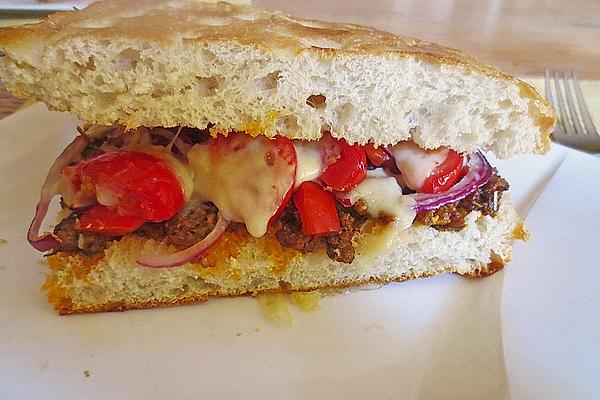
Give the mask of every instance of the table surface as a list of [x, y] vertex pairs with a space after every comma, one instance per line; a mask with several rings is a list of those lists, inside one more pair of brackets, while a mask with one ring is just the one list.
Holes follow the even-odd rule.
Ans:
[[[373, 26], [380, 29], [416, 37], [459, 49], [477, 57], [482, 61], [499, 67], [519, 76], [541, 76], [546, 67], [575, 69], [582, 77], [600, 80], [600, 1], [590, 0], [490, 0], [486, 1], [458, 0], [307, 0], [255, 0], [254, 3], [262, 6], [281, 9], [294, 15], [311, 18], [359, 23]], [[14, 112], [21, 102], [6, 92], [0, 82], [0, 118]]]

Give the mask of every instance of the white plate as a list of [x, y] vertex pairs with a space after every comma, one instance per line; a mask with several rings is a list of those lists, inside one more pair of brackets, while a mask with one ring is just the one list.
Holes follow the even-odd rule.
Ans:
[[267, 322], [254, 298], [218, 299], [199, 305], [172, 308], [61, 317], [56, 315], [40, 290], [47, 267], [39, 263], [41, 255], [29, 247], [24, 237], [48, 166], [73, 135], [75, 120], [67, 115], [49, 112], [39, 104], [0, 121], [0, 236], [8, 241], [0, 246], [0, 398], [5, 399], [209, 398], [320, 399], [466, 399], [599, 398], [600, 354], [599, 338], [600, 274], [595, 261], [600, 258], [596, 227], [600, 225], [600, 165], [596, 159], [556, 146], [548, 157], [519, 157], [508, 162], [492, 161], [510, 181], [513, 200], [524, 213], [532, 209], [527, 222], [532, 233], [531, 243], [516, 245], [513, 262], [505, 271], [479, 281], [449, 275], [324, 298], [318, 312], [304, 313], [290, 306], [295, 323], [289, 328], [276, 327]]

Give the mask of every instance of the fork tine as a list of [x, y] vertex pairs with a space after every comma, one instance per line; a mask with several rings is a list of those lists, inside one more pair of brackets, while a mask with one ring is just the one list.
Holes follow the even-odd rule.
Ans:
[[577, 134], [581, 135], [586, 134], [581, 124], [579, 116], [577, 112], [574, 100], [570, 83], [573, 81], [573, 70], [569, 70], [567, 71], [563, 71], [564, 85], [567, 103], [567, 107], [570, 116], [571, 124]]
[[[565, 103], [564, 88], [561, 82], [562, 71], [556, 70], [554, 72], [554, 77], [557, 101], [558, 110], [559, 114], [559, 122], [562, 128], [562, 131], [568, 135], [573, 135], [574, 133], [567, 112], [565, 108]], [[562, 79], [564, 84], [564, 77], [563, 79]]]
[[579, 82], [575, 74], [571, 71], [574, 84], [575, 93], [580, 111], [583, 121], [586, 130], [588, 134], [599, 135], [594, 125], [592, 120], [587, 106], [585, 102]]
[[545, 70], [545, 95], [547, 100], [556, 111], [556, 103], [554, 99], [554, 97], [552, 93], [551, 82], [550, 70], [547, 67]]
[[[545, 93], [547, 101], [549, 102], [555, 112], [558, 110], [557, 103], [554, 95], [552, 89], [552, 73], [550, 69], [545, 68], [544, 78], [545, 88]], [[562, 121], [559, 119], [557, 119], [557, 123], [552, 134], [555, 136], [564, 134], [564, 129], [562, 126]]]

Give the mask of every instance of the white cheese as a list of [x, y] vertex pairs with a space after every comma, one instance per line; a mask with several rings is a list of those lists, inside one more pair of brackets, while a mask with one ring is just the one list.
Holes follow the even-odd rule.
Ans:
[[295, 185], [296, 189], [302, 182], [314, 180], [320, 177], [323, 171], [323, 166], [322, 155], [317, 143], [318, 142], [312, 142], [294, 141], [294, 147], [296, 152], [297, 164]]
[[266, 232], [270, 218], [275, 214], [293, 183], [295, 166], [278, 157], [273, 157], [273, 149], [268, 143], [268, 139], [253, 139], [243, 138], [220, 151], [216, 151], [205, 144], [197, 144], [188, 153], [188, 160], [194, 172], [194, 183], [195, 193], [205, 200], [213, 202], [227, 220], [244, 223], [249, 233], [255, 237], [262, 237]]
[[411, 197], [403, 195], [401, 187], [397, 183], [395, 178], [386, 175], [381, 168], [367, 172], [367, 176], [358, 186], [348, 193], [348, 197], [354, 200], [363, 199], [367, 204], [367, 212], [371, 215], [375, 217], [383, 215], [392, 215], [401, 225], [404, 229], [408, 229], [412, 224], [416, 215], [414, 208], [415, 202]]
[[433, 171], [437, 166], [444, 162], [447, 157], [448, 149], [444, 148], [440, 148], [435, 150], [425, 150], [421, 148], [413, 142], [401, 142], [391, 148], [397, 166], [402, 174], [403, 180], [409, 188], [418, 191], [422, 188], [426, 179]]

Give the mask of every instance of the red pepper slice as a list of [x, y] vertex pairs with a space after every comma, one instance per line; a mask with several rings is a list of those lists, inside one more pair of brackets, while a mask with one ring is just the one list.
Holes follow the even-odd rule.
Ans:
[[423, 184], [422, 191], [426, 193], [439, 193], [448, 190], [462, 175], [464, 158], [462, 154], [460, 154], [453, 150], [449, 149], [447, 156], [443, 163], [437, 166], [426, 179]]
[[293, 199], [295, 205], [298, 211], [302, 224], [302, 232], [306, 235], [319, 235], [334, 232], [339, 232], [341, 228], [334, 198], [331, 192], [327, 192], [319, 185], [313, 182], [308, 181], [301, 184], [294, 194]]
[[383, 146], [377, 147], [370, 143], [364, 147], [367, 156], [369, 160], [374, 166], [379, 167], [384, 165], [387, 161], [391, 160], [391, 156], [389, 152]]
[[109, 208], [101, 205], [95, 205], [85, 210], [76, 223], [75, 228], [80, 231], [87, 232], [92, 232], [99, 233], [111, 236], [118, 236], [135, 231], [145, 222], [143, 218], [132, 216], [122, 216]]
[[366, 177], [367, 163], [364, 147], [357, 145], [349, 145], [344, 139], [336, 141], [340, 151], [340, 155], [339, 159], [327, 167], [320, 178], [330, 189], [337, 191], [349, 191], [358, 185]]

